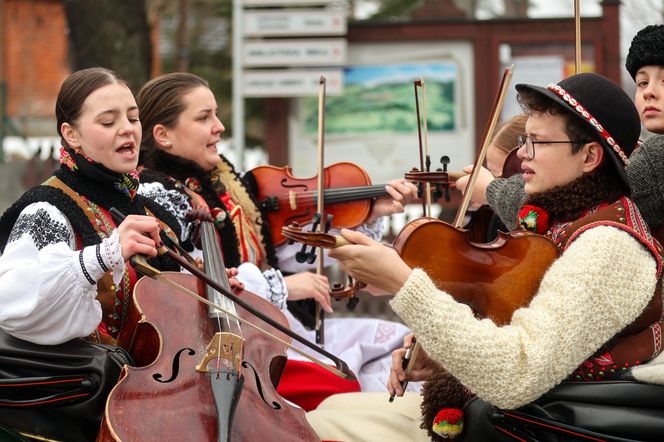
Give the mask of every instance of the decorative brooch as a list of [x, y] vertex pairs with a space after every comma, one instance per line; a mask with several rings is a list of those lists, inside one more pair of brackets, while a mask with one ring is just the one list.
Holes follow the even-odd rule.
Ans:
[[191, 177], [185, 179], [185, 183], [186, 187], [192, 191], [199, 193], [202, 191], [202, 187], [199, 180], [195, 178]]
[[227, 215], [225, 211], [217, 207], [211, 209], [211, 215], [213, 219], [213, 222], [216, 228], [219, 229], [223, 226], [224, 222], [226, 219]]
[[549, 228], [549, 216], [546, 211], [539, 207], [531, 205], [524, 205], [518, 215], [518, 224], [522, 230], [534, 232], [540, 234], [545, 234]]

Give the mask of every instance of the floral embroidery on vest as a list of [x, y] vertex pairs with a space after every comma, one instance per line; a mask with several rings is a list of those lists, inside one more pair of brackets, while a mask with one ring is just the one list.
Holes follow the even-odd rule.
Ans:
[[[649, 305], [639, 317], [615, 338], [577, 368], [569, 378], [573, 381], [594, 381], [618, 379], [631, 367], [648, 361], [662, 352], [661, 335], [662, 320], [661, 292], [654, 293]], [[630, 234], [649, 250], [657, 262], [657, 276], [661, 278], [662, 260], [662, 248], [650, 233], [648, 228], [633, 202], [627, 198], [621, 198], [611, 204], [601, 204], [587, 211], [577, 220], [553, 224], [546, 234], [562, 252], [582, 233], [597, 226], [609, 226], [617, 228]], [[648, 311], [651, 306], [660, 310], [655, 310], [655, 317]], [[655, 290], [661, 290], [660, 283]]]

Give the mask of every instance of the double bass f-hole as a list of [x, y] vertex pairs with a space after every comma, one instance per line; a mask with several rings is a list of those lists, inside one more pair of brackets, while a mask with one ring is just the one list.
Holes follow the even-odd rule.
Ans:
[[180, 357], [183, 352], [187, 351], [188, 355], [192, 356], [196, 354], [195, 350], [188, 348], [183, 348], [178, 351], [173, 358], [172, 364], [171, 377], [166, 380], [162, 380], [163, 376], [161, 373], [156, 373], [152, 376], [155, 381], [162, 383], [169, 383], [174, 381], [178, 377], [180, 368]]
[[243, 368], [251, 369], [254, 375], [255, 380], [258, 394], [265, 404], [275, 410], [279, 410], [282, 409], [281, 405], [275, 401], [268, 402], [265, 397], [259, 375], [255, 367], [249, 362], [245, 360], [241, 364]]

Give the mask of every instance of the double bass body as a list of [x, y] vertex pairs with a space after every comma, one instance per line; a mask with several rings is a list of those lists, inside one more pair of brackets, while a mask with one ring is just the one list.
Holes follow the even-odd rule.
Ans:
[[[220, 415], [229, 410], [218, 412], [209, 377], [217, 375], [195, 370], [206, 354], [206, 347], [217, 331], [214, 321], [209, 318], [207, 306], [174, 290], [161, 282], [144, 277], [135, 285], [134, 304], [129, 322], [138, 318], [129, 350], [137, 357], [140, 367], [125, 367], [118, 383], [109, 396], [98, 441], [219, 441]], [[244, 388], [239, 396], [230, 431], [231, 441], [284, 440], [319, 440], [305, 419], [303, 410], [290, 406], [274, 390], [286, 361], [284, 346], [245, 326], [242, 335], [246, 341], [242, 366]], [[263, 299], [247, 292], [242, 297], [253, 306], [287, 326], [287, 320], [280, 311]], [[168, 278], [199, 294], [205, 293], [204, 284], [192, 275], [181, 273], [164, 273]], [[264, 325], [267, 330], [284, 340], [290, 338], [268, 325]], [[237, 305], [239, 316], [251, 319], [250, 314]], [[224, 403], [233, 403], [233, 398], [227, 398]]]

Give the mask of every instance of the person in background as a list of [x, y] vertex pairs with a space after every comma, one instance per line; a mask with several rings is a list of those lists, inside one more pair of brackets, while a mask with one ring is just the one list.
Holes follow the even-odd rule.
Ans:
[[508, 156], [514, 149], [518, 149], [518, 137], [525, 135], [525, 125], [528, 118], [527, 114], [520, 114], [511, 118], [500, 127], [494, 136], [486, 154], [486, 167], [494, 176], [498, 177], [502, 176], [505, 163]]
[[[299, 302], [315, 299], [328, 312], [332, 311], [329, 293], [330, 287], [327, 277], [309, 272], [293, 258], [301, 246], [296, 243], [275, 248], [270, 237], [268, 225], [255, 199], [255, 184], [250, 173], [240, 175], [223, 155], [219, 155], [216, 147], [225, 129], [217, 114], [218, 107], [215, 96], [204, 79], [189, 73], [169, 73], [151, 80], [139, 91], [138, 98], [143, 124], [143, 138], [140, 163], [143, 167], [139, 192], [163, 206], [179, 220], [182, 244], [191, 249], [195, 248], [194, 224], [186, 215], [193, 209], [202, 208], [212, 214], [219, 234], [226, 266], [238, 266], [238, 278], [249, 290], [269, 301], [282, 310], [289, 320], [292, 330], [310, 340], [314, 340], [314, 332], [305, 326], [313, 326], [312, 317], [301, 312]], [[278, 389], [281, 395], [307, 409], [313, 408], [325, 397], [334, 392], [363, 390], [384, 390], [391, 365], [390, 352], [399, 347], [408, 331], [402, 324], [374, 319], [350, 318], [330, 318], [325, 323], [325, 349], [344, 359], [358, 376], [359, 384], [342, 380], [291, 352]], [[416, 186], [401, 180], [394, 180], [387, 187], [388, 197], [375, 200], [368, 221], [358, 229], [376, 240], [380, 237], [383, 216], [402, 211], [404, 205], [416, 197]], [[289, 271], [289, 275], [283, 276], [282, 271]]]
[[[524, 113], [513, 117], [502, 125], [495, 134], [487, 150], [485, 160], [485, 166], [494, 177], [502, 177], [504, 173], [513, 174], [515, 167], [520, 167], [520, 161], [514, 154], [518, 148], [518, 139], [525, 134], [525, 124], [528, 117]], [[487, 204], [471, 203], [467, 212], [466, 216], [470, 223], [464, 227], [472, 231], [473, 241], [489, 243], [496, 239], [499, 231], [505, 232], [509, 231], [498, 216], [492, 210]], [[458, 181], [464, 189], [469, 178], [463, 178]], [[469, 175], [472, 171], [472, 165], [463, 169]], [[475, 227], [475, 222], [480, 222], [479, 227]]]

